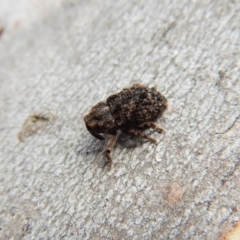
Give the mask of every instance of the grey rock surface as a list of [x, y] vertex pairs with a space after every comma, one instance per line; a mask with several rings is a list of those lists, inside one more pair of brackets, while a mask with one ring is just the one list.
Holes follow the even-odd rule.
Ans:
[[[129, 1], [125, 0], [115, 1], [86, 0], [78, 1], [39, 1], [12, 1], [0, 1], [0, 24], [4, 29], [0, 39], [0, 230], [0, 239], [218, 239], [224, 230], [240, 219], [239, 209], [240, 195], [240, 31], [240, 2], [227, 0], [181, 1]], [[169, 100], [169, 108], [157, 123], [167, 131], [164, 135], [152, 134], [160, 142], [157, 146], [122, 136], [113, 153], [113, 169], [109, 172], [102, 167], [104, 143], [92, 137], [85, 128], [83, 117], [93, 105], [115, 92], [136, 82], [157, 87]], [[23, 122], [35, 113], [55, 115], [54, 121], [40, 123], [38, 132], [28, 132], [20, 142], [17, 135], [23, 131]]]

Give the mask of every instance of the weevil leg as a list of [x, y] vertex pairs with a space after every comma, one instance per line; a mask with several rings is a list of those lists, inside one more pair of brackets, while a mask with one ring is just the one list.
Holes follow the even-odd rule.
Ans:
[[114, 135], [109, 139], [105, 149], [104, 152], [107, 158], [107, 161], [106, 164], [109, 172], [111, 170], [112, 162], [111, 153], [117, 141], [119, 134], [115, 133], [117, 134]]
[[136, 129], [127, 129], [129, 130], [124, 130], [124, 132], [128, 135], [134, 136], [137, 137], [146, 139], [152, 143], [157, 145], [157, 141], [154, 139], [150, 137]]
[[150, 128], [155, 129], [158, 133], [162, 134], [161, 133], [165, 132], [165, 130], [157, 126], [158, 125], [153, 122], [148, 122], [146, 123], [145, 123], [139, 126], [138, 129], [140, 129], [144, 130]]

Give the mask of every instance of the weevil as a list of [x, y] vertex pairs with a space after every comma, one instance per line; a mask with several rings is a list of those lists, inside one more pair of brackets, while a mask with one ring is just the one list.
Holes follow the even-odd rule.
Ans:
[[104, 140], [103, 135], [107, 134], [111, 136], [105, 147], [104, 153], [107, 159], [106, 165], [108, 166], [108, 170], [111, 170], [112, 162], [111, 153], [118, 139], [118, 132], [121, 131], [128, 135], [129, 135], [145, 139], [152, 143], [157, 144], [156, 140], [146, 135], [143, 131], [150, 128], [154, 129], [159, 133], [165, 132], [162, 128], [158, 127], [154, 121], [166, 110], [168, 104], [166, 98], [154, 88], [149, 88], [139, 84], [135, 84], [129, 88], [125, 88], [119, 92], [108, 97], [106, 101], [102, 101], [95, 105], [84, 118], [85, 123], [88, 130], [93, 136], [100, 140]]

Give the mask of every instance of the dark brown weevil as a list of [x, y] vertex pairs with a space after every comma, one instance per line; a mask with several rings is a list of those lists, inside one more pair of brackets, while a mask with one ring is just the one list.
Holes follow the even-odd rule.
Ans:
[[112, 135], [108, 142], [104, 151], [106, 155], [107, 159], [108, 170], [110, 170], [112, 165], [111, 152], [117, 142], [118, 134], [118, 129], [128, 135], [146, 139], [152, 143], [157, 144], [157, 141], [143, 133], [143, 130], [150, 128], [155, 129], [159, 134], [165, 131], [156, 125], [153, 121], [164, 112], [167, 107], [167, 100], [163, 95], [154, 88], [149, 88], [139, 84], [135, 84], [129, 88], [125, 88], [121, 91], [108, 97], [106, 102], [102, 101], [95, 105], [91, 110], [84, 118], [85, 123], [88, 130], [93, 136], [101, 140], [105, 140], [102, 134], [107, 134]]

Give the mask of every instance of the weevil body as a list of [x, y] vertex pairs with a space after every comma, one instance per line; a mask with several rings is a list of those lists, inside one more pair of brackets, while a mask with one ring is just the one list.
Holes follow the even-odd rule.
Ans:
[[167, 100], [163, 95], [154, 88], [149, 88], [139, 84], [135, 84], [129, 88], [125, 88], [121, 91], [108, 97], [106, 102], [102, 101], [95, 105], [91, 110], [84, 118], [85, 123], [88, 130], [93, 136], [101, 140], [105, 139], [102, 135], [106, 134], [113, 135], [108, 142], [104, 152], [106, 153], [108, 169], [110, 170], [112, 165], [111, 152], [115, 145], [117, 140], [117, 131], [120, 130], [126, 134], [146, 139], [152, 143], [157, 144], [156, 140], [143, 133], [144, 129], [152, 128], [161, 133], [165, 130], [158, 127], [154, 122], [158, 116], [162, 114], [167, 107]]

